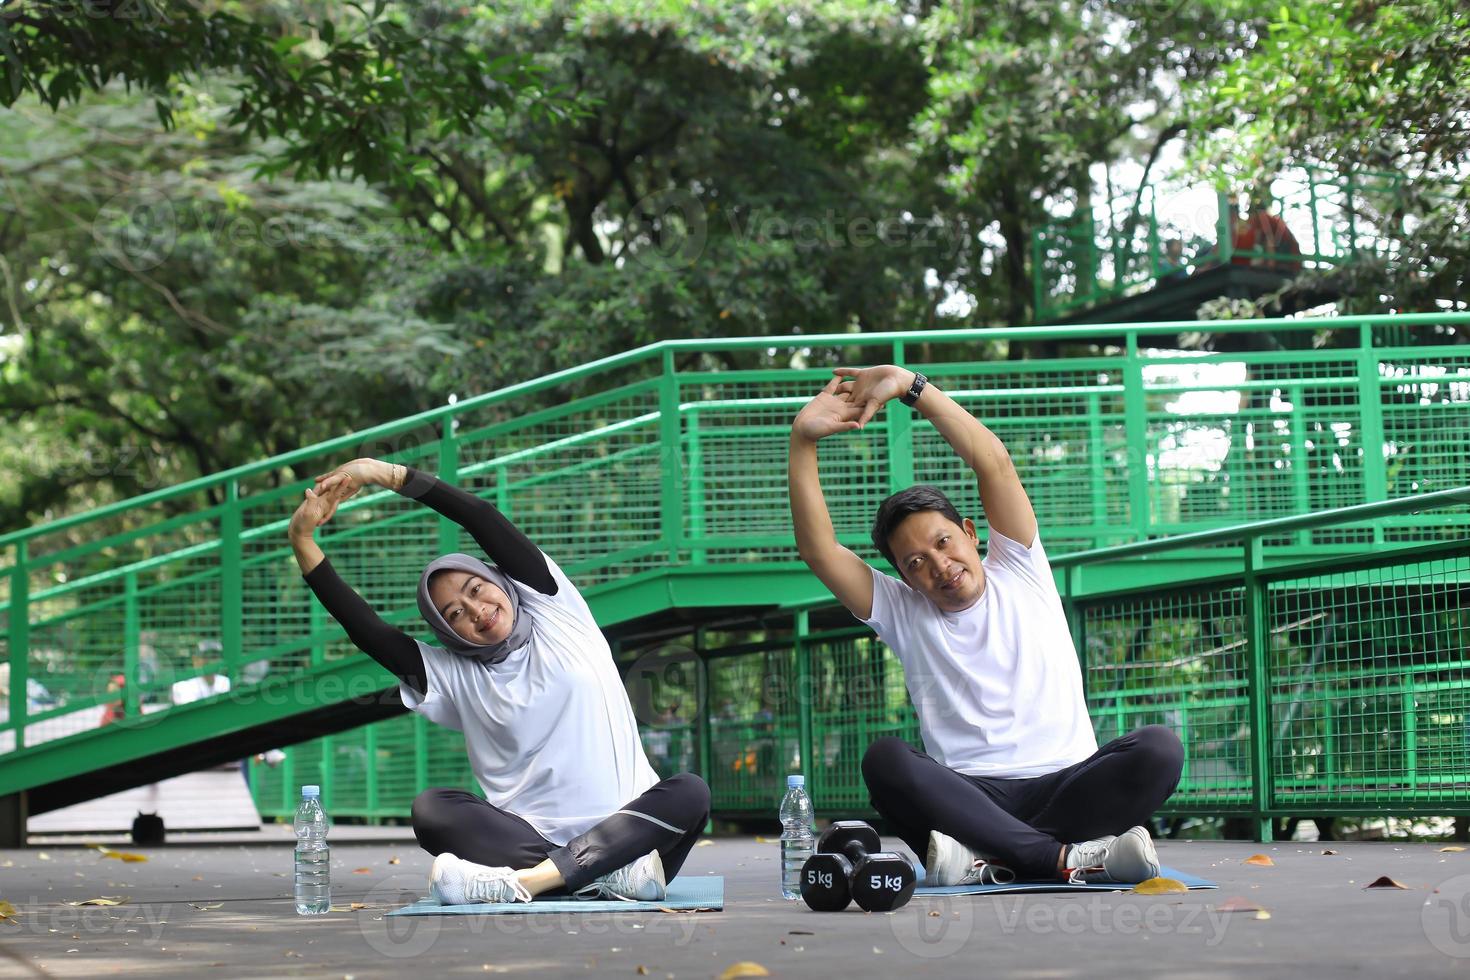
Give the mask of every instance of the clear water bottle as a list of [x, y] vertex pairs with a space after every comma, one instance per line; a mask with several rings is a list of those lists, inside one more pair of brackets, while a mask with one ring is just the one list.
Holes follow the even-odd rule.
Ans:
[[814, 816], [812, 804], [804, 788], [804, 776], [790, 774], [787, 779], [787, 791], [781, 803], [779, 814], [783, 829], [780, 840], [781, 854], [781, 892], [784, 899], [793, 900], [800, 898], [800, 880], [803, 866], [814, 850], [814, 837], [813, 832]]
[[296, 811], [294, 822], [296, 836], [294, 886], [295, 905], [298, 915], [314, 915], [327, 913], [330, 909], [330, 850], [326, 838], [331, 823], [321, 804], [319, 785], [302, 786], [302, 799]]

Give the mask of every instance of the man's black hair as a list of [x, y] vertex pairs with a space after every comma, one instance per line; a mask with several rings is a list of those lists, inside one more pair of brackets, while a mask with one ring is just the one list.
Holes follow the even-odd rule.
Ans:
[[871, 535], [874, 545], [896, 570], [901, 571], [889, 543], [890, 536], [905, 519], [915, 513], [928, 511], [937, 512], [958, 525], [963, 525], [963, 519], [949, 498], [938, 488], [927, 485], [916, 485], [891, 495], [881, 503], [877, 513]]

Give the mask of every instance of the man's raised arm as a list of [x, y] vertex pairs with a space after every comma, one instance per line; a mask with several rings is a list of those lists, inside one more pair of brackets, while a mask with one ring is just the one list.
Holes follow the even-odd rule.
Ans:
[[[1038, 532], [1036, 517], [1007, 449], [998, 437], [934, 384], [925, 383], [913, 406], [929, 420], [976, 475], [981, 502], [989, 525], [1007, 537], [1030, 548]], [[847, 395], [851, 404], [861, 409], [858, 419], [864, 426], [888, 400], [904, 396], [915, 384], [916, 372], [890, 364], [865, 369], [839, 368], [835, 373], [846, 379], [838, 391]]]
[[789, 497], [798, 550], [802, 559], [845, 607], [860, 619], [868, 620], [872, 613], [873, 593], [872, 572], [867, 563], [838, 542], [820, 484], [816, 443], [827, 435], [858, 429], [858, 410], [839, 389], [842, 379], [834, 378], [794, 419], [790, 440], [788, 478]]

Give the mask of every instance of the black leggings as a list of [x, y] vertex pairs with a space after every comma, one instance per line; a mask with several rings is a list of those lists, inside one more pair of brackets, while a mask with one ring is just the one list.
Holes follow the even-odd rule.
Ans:
[[667, 882], [674, 878], [707, 823], [710, 807], [710, 791], [702, 779], [693, 773], [681, 773], [660, 782], [586, 832], [561, 847], [543, 838], [526, 820], [462, 789], [432, 788], [421, 792], [412, 803], [411, 822], [419, 844], [431, 854], [451, 853], [476, 863], [520, 870], [530, 868], [549, 858], [564, 877], [566, 891], [572, 891], [657, 849], [660, 854]]
[[1087, 759], [1053, 773], [1033, 778], [1009, 779], [961, 775], [900, 739], [886, 736], [870, 745], [861, 766], [873, 806], [921, 860], [925, 859], [930, 831], [939, 830], [988, 859], [1012, 868], [1021, 878], [1056, 878], [1059, 848], [1143, 824], [1178, 786], [1184, 753], [1178, 737], [1164, 726], [1148, 726], [1109, 742]]

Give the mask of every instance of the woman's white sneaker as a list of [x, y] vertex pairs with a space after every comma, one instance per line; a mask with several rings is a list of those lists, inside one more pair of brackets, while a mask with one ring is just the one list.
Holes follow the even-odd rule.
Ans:
[[666, 883], [660, 854], [655, 850], [624, 867], [598, 878], [576, 890], [574, 896], [581, 899], [609, 898], [630, 901], [663, 901], [666, 896]]
[[431, 869], [431, 896], [443, 905], [458, 905], [476, 903], [498, 903], [531, 902], [532, 896], [509, 867], [492, 867], [473, 863], [446, 852], [437, 856]]
[[1065, 861], [1068, 879], [1072, 883], [1118, 883], [1133, 884], [1158, 876], [1161, 867], [1149, 832], [1143, 826], [1137, 826], [1116, 837], [1106, 836], [1094, 840], [1072, 845], [1068, 848]]

